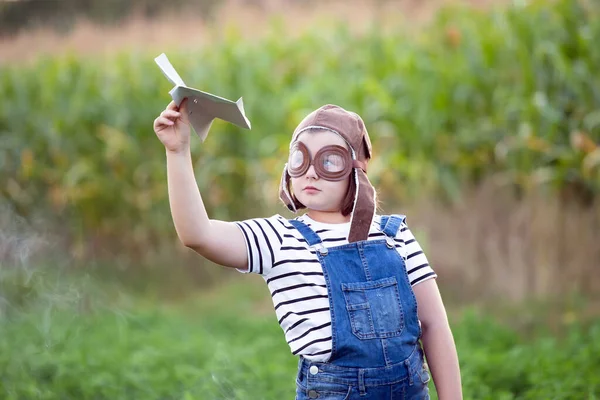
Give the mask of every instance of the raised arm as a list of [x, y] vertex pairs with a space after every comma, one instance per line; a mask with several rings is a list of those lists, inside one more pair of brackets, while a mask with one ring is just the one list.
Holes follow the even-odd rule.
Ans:
[[248, 263], [246, 246], [243, 235], [234, 223], [209, 219], [194, 175], [190, 147], [190, 128], [186, 105], [187, 99], [182, 102], [181, 107], [177, 107], [172, 101], [154, 122], [155, 133], [166, 149], [168, 190], [171, 212], [176, 231], [181, 242], [186, 246], [194, 250], [204, 257], [216, 263], [224, 266], [245, 269]]

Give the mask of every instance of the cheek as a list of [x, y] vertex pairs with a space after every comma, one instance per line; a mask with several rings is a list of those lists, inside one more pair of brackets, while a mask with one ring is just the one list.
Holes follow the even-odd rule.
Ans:
[[337, 190], [340, 195], [341, 200], [342, 199], [345, 197], [349, 187], [349, 180], [347, 179], [342, 180], [344, 181], [336, 182], [337, 186]]
[[298, 178], [291, 178], [291, 187], [293, 192], [296, 193], [297, 193], [298, 187]]
[[341, 201], [346, 195], [348, 189], [349, 183], [347, 180], [336, 182], [328, 182], [326, 188], [325, 188], [329, 194], [331, 198], [337, 201]]

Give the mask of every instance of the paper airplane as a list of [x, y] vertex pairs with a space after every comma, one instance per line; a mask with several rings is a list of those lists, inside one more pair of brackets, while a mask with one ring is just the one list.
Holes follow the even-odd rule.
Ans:
[[191, 125], [194, 130], [204, 143], [214, 118], [218, 118], [231, 123], [245, 129], [251, 129], [251, 124], [245, 114], [243, 105], [243, 101], [241, 97], [235, 102], [221, 97], [186, 86], [184, 82], [169, 61], [164, 53], [155, 58], [155, 61], [169, 81], [175, 85], [169, 93], [178, 107], [184, 99], [188, 98], [187, 108]]

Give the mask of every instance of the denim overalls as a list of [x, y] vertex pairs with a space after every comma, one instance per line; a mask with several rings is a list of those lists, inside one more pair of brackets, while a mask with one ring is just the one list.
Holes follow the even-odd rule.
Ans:
[[419, 341], [421, 330], [417, 315], [417, 303], [409, 281], [404, 262], [395, 247], [394, 238], [405, 216], [381, 216], [381, 230], [385, 235], [384, 239], [362, 241], [329, 248], [324, 247], [320, 238], [310, 227], [296, 219], [289, 222], [302, 234], [310, 247], [314, 247], [322, 267], [328, 291], [332, 326], [332, 353], [329, 362], [314, 362], [300, 357], [297, 378], [297, 400], [311, 399], [330, 400], [355, 399], [367, 400], [376, 399], [429, 399], [428, 389], [429, 373], [424, 365], [423, 354]]

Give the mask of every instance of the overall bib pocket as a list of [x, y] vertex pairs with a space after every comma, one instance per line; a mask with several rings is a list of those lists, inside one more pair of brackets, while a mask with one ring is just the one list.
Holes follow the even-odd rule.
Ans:
[[404, 315], [400, 299], [398, 284], [394, 276], [373, 281], [349, 283], [342, 283], [341, 286], [344, 296], [353, 334], [360, 339], [386, 338], [398, 336], [402, 333], [404, 326]]

